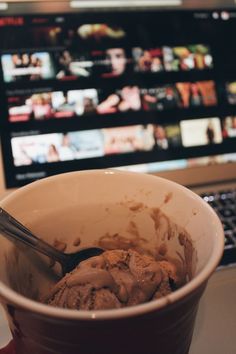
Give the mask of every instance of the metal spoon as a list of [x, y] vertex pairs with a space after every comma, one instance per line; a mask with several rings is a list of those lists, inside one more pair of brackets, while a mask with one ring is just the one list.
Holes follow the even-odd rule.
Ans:
[[38, 238], [29, 230], [13, 217], [6, 211], [0, 207], [0, 231], [2, 235], [6, 236], [10, 239], [19, 241], [54, 260], [61, 264], [62, 270], [63, 275], [73, 270], [81, 261], [85, 260], [90, 257], [99, 255], [105, 251], [101, 248], [95, 247], [91, 247], [82, 249], [77, 252], [69, 254], [66, 254], [56, 249], [44, 241]]

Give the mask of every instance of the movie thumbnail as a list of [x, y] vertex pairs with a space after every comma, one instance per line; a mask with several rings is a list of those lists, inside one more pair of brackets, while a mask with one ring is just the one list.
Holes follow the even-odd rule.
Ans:
[[134, 64], [134, 71], [137, 72], [159, 72], [164, 70], [163, 59], [163, 55], [162, 48], [147, 49], [143, 49], [139, 47], [137, 47], [132, 49], [132, 52]]
[[220, 118], [214, 117], [212, 118], [205, 118], [201, 119], [185, 120], [180, 122], [181, 133], [183, 145], [185, 147], [201, 146], [204, 145], [222, 143], [222, 138]]
[[154, 148], [154, 149], [161, 150], [166, 150], [169, 148], [173, 148], [181, 146], [182, 142], [181, 139], [181, 135], [180, 128], [178, 124], [164, 126], [159, 124], [154, 124], [153, 127], [153, 134], [155, 143]]
[[11, 143], [14, 161], [14, 166], [22, 166], [26, 165], [48, 163], [64, 161], [70, 161], [78, 159], [90, 158], [99, 156], [103, 156], [103, 142], [101, 132], [98, 130], [90, 130], [86, 131], [62, 133], [57, 133], [33, 135], [14, 137], [11, 139]]
[[104, 114], [121, 112], [134, 111], [140, 111], [141, 109], [140, 89], [136, 86], [126, 86], [121, 89], [117, 90], [109, 95], [98, 104], [97, 109], [97, 113], [100, 114]]
[[226, 83], [226, 93], [227, 99], [229, 104], [234, 105], [236, 105], [236, 82], [229, 82], [231, 83]]
[[77, 32], [79, 37], [84, 40], [90, 40], [92, 39], [96, 41], [101, 41], [102, 39], [106, 39], [119, 40], [125, 37], [126, 35], [125, 31], [120, 27], [116, 26], [109, 25], [105, 23], [99, 23], [97, 24], [84, 24], [79, 27], [78, 26]]
[[134, 152], [139, 151], [148, 151], [152, 150], [154, 145], [153, 130], [153, 125], [150, 124], [146, 125], [138, 125], [122, 127], [110, 128], [106, 128], [102, 129], [103, 134], [104, 138], [104, 148], [105, 154], [118, 154]]
[[217, 105], [217, 97], [215, 85], [214, 81], [210, 80], [210, 81], [188, 82], [186, 82], [176, 83], [176, 87], [179, 94], [180, 95], [181, 105], [184, 108], [194, 107], [207, 106], [213, 106]]
[[66, 92], [58, 91], [52, 93], [52, 106], [54, 113], [55, 118], [59, 117], [72, 116], [77, 115], [79, 116], [84, 115], [88, 115], [96, 112], [96, 108], [98, 104], [98, 94], [96, 89], [86, 89], [82, 90], [70, 90]]
[[100, 50], [92, 51], [91, 56], [92, 54], [92, 58], [94, 65], [94, 72], [96, 76], [99, 76], [105, 78], [109, 78], [116, 77], [122, 75], [128, 70], [131, 59], [127, 57], [125, 50], [122, 48], [108, 48], [105, 50]]
[[119, 76], [125, 73], [128, 69], [130, 65], [131, 59], [127, 58], [125, 50], [122, 48], [108, 48], [104, 50], [97, 49], [89, 52], [79, 53], [74, 53], [70, 50], [65, 50], [59, 53], [55, 53], [55, 59], [57, 70], [56, 79], [71, 79], [81, 77], [85, 78], [90, 76], [106, 78], [110, 78]]
[[210, 51], [210, 47], [202, 44], [193, 45], [172, 47], [164, 46], [163, 48], [164, 66], [166, 71], [181, 71], [198, 70], [211, 69], [213, 66], [213, 59]]
[[222, 134], [224, 139], [227, 138], [229, 138], [236, 137], [236, 116], [227, 116], [229, 117], [225, 117], [222, 122]]
[[18, 122], [27, 121], [31, 119], [35, 119], [38, 120], [51, 118], [53, 116], [52, 99], [52, 94], [49, 92], [42, 93], [37, 93], [30, 96], [26, 95], [14, 96], [8, 97], [8, 106], [9, 122]]
[[141, 91], [141, 95], [142, 109], [145, 111], [159, 111], [178, 108], [181, 108], [181, 98], [178, 91], [174, 85], [166, 85], [162, 87], [152, 88], [143, 88], [139, 91]]
[[1, 57], [3, 72], [4, 82], [27, 81], [33, 81], [45, 79], [51, 79], [55, 77], [55, 73], [52, 59], [50, 54], [46, 52], [33, 52], [35, 53], [9, 54], [3, 54]]
[[55, 63], [56, 68], [57, 68], [55, 77], [60, 80], [67, 79], [74, 79], [79, 77], [83, 77], [85, 78], [91, 76], [94, 64], [91, 59], [90, 55], [86, 52], [82, 54], [75, 53], [69, 50], [63, 50], [62, 52], [54, 53]]

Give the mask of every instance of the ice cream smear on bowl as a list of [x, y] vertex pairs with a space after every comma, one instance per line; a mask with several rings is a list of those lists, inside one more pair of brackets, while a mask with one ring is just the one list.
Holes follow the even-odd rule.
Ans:
[[179, 287], [184, 284], [185, 280], [174, 263], [165, 260], [157, 261], [152, 255], [142, 254], [134, 250], [130, 249], [128, 250], [109, 250], [100, 255], [81, 262], [78, 267], [64, 277], [55, 285], [46, 302], [51, 305], [66, 308], [82, 310], [100, 310], [118, 308], [136, 305], [167, 295]]
[[[54, 210], [31, 214], [26, 226], [49, 243], [66, 253], [76, 252], [81, 248], [92, 247], [102, 247], [105, 251], [100, 256], [94, 257], [80, 263], [72, 272], [67, 274], [62, 278], [60, 270], [57, 264], [53, 266], [48, 258], [24, 248], [23, 252], [9, 244], [9, 252], [5, 255], [8, 272], [8, 281], [11, 288], [17, 292], [31, 299], [49, 305], [67, 309], [90, 310], [98, 310], [122, 308], [141, 304], [167, 296], [187, 283], [194, 276], [197, 255], [192, 240], [185, 228], [178, 225], [172, 217], [168, 217], [165, 213], [165, 208], [169, 201], [168, 197], [159, 207], [154, 207], [129, 199], [117, 203], [93, 205], [65, 209], [61, 206]], [[18, 268], [17, 277], [14, 269]]]
[[[96, 245], [105, 249], [104, 253], [80, 263], [73, 271], [69, 273], [53, 286], [51, 290], [46, 296], [45, 304], [69, 309], [88, 310], [99, 310], [120, 308], [137, 305], [163, 297], [178, 289], [191, 279], [194, 266], [195, 251], [190, 238], [186, 231], [178, 226], [172, 221], [158, 208], [149, 208], [142, 204], [128, 204], [129, 211], [132, 218], [127, 221], [126, 235], [109, 232], [98, 238]], [[145, 227], [147, 227], [146, 232], [150, 232], [148, 222], [144, 219], [148, 216], [153, 235], [150, 243], [150, 236], [145, 239]]]

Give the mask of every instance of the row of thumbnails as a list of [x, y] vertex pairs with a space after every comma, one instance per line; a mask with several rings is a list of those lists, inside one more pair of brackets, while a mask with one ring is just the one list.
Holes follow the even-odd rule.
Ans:
[[[136, 86], [125, 86], [109, 94], [99, 89], [90, 88], [92, 89], [60, 91], [47, 92], [38, 90], [32, 94], [26, 94], [24, 90], [19, 94], [12, 92], [8, 99], [8, 120], [11, 122], [22, 122], [32, 120], [45, 120], [53, 118], [70, 118], [76, 116], [82, 116], [98, 114], [110, 114], [131, 111], [164, 111], [170, 109], [185, 109], [197, 107], [217, 106], [217, 99], [216, 86], [214, 81], [210, 81], [188, 82], [183, 82], [151, 88], [140, 88]], [[231, 82], [225, 85], [226, 99], [229, 105], [236, 105], [236, 82]]]
[[76, 52], [66, 49], [58, 51], [47, 52], [39, 51], [18, 53], [20, 52], [2, 54], [1, 59], [4, 83], [27, 81], [32, 81], [53, 79], [60, 80], [93, 77], [107, 78], [120, 76], [127, 72], [134, 73], [149, 73], [200, 70], [207, 70], [213, 68], [213, 58], [209, 46], [202, 44], [192, 44], [194, 45], [172, 47], [166, 46], [146, 49], [139, 47], [132, 48], [130, 54], [123, 48], [110, 48], [102, 50], [98, 49], [88, 52]]
[[[32, 120], [46, 120], [52, 118], [70, 118], [76, 116], [82, 116], [98, 114], [101, 115], [123, 112], [162, 111], [176, 109], [185, 109], [197, 107], [217, 106], [217, 97], [216, 86], [213, 80], [208, 81], [188, 82], [182, 82], [150, 88], [141, 88], [137, 86], [126, 86], [109, 93], [105, 90], [92, 88], [90, 89], [46, 92], [38, 89], [34, 94], [26, 94], [25, 91], [9, 91], [7, 100], [8, 110], [8, 120], [11, 122], [20, 122]], [[230, 104], [236, 104], [236, 83], [231, 83], [226, 85], [226, 89], [228, 100]]]
[[236, 137], [236, 116], [229, 116], [222, 119], [218, 117], [204, 118], [189, 120], [183, 120], [179, 124], [163, 125], [157, 124], [137, 125], [98, 129], [60, 133], [37, 134], [34, 132], [30, 134], [26, 135], [22, 133], [12, 133], [11, 142], [13, 157], [15, 166], [22, 166], [34, 164], [47, 163], [101, 157], [112, 154], [121, 154], [138, 152], [143, 151], [157, 151], [171, 149], [181, 147], [186, 148], [214, 144], [219, 144], [230, 138]]

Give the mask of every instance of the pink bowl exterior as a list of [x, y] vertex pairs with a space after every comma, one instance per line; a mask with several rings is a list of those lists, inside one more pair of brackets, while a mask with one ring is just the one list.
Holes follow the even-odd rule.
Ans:
[[142, 354], [146, 353], [151, 354], [187, 354], [190, 347], [199, 300], [205, 288], [205, 284], [201, 284], [203, 285], [183, 299], [160, 310], [128, 318], [113, 320], [101, 320], [95, 321], [87, 320], [75, 320], [52, 318], [25, 310], [9, 303], [3, 298], [4, 306], [8, 314], [17, 354], [92, 354]]

